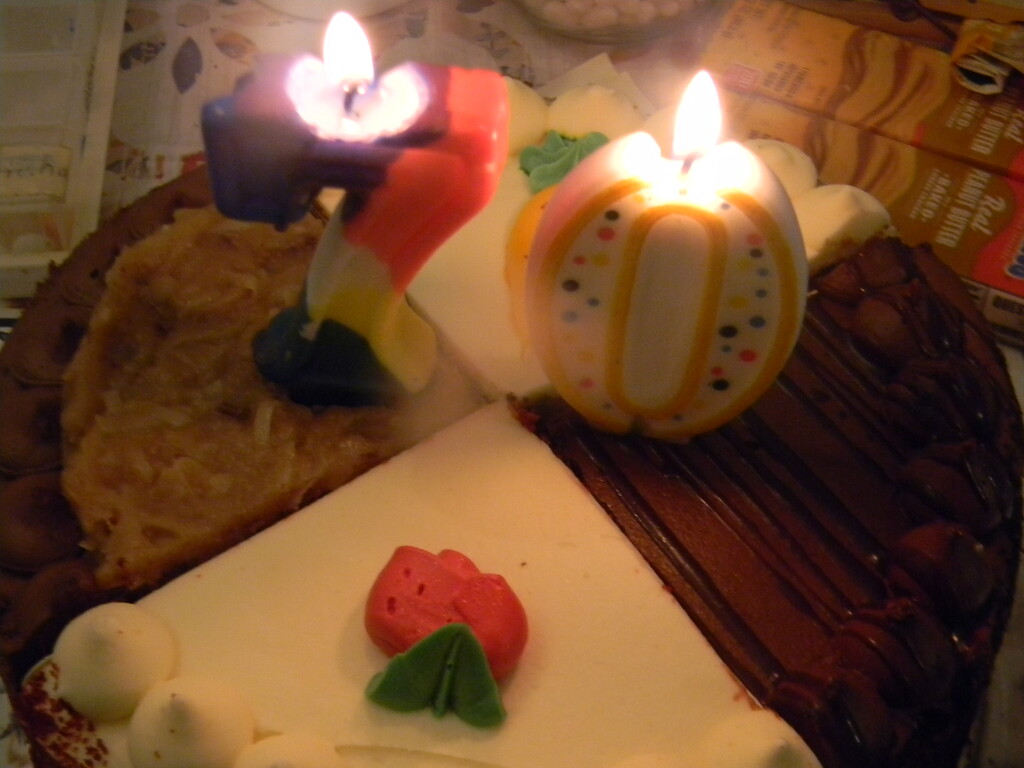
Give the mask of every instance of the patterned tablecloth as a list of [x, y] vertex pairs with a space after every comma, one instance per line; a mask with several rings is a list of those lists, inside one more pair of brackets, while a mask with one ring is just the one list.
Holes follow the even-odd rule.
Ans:
[[[203, 162], [199, 117], [201, 104], [228, 93], [260, 54], [320, 50], [324, 19], [333, 10], [347, 7], [360, 14], [371, 8], [378, 12], [362, 18], [381, 69], [404, 59], [497, 69], [535, 85], [544, 83], [606, 49], [540, 31], [511, 3], [491, 0], [133, 0], [127, 4], [123, 38], [117, 61], [117, 80], [101, 206], [101, 219], [162, 183]], [[1018, 609], [968, 764], [977, 768], [1024, 768], [1024, 740], [1017, 731], [1024, 718], [1024, 612]], [[686, 41], [674, 38], [650, 47], [609, 50], [614, 66], [632, 77], [652, 109], [674, 101], [686, 76], [692, 71], [695, 51]], [[10, 725], [6, 698], [0, 694], [0, 765], [18, 768], [28, 765], [23, 745]], [[1024, 358], [1018, 350], [1007, 350], [1017, 389], [1024, 391]], [[18, 306], [0, 303], [0, 342], [18, 314]], [[699, 40], [699, 28], [685, 34]]]
[[[327, 4], [314, 2], [298, 3], [312, 12], [306, 17], [285, 14], [276, 7], [292, 7], [292, 3], [233, 0], [199, 2], [195, 0], [153, 0], [128, 4], [111, 129], [111, 137], [101, 211], [107, 215], [152, 188], [203, 161], [199, 121], [201, 104], [231, 91], [237, 78], [250, 69], [257, 55], [281, 52], [320, 51], [323, 23], [314, 11]], [[533, 83], [541, 83], [604, 50], [592, 44], [551, 37], [540, 32], [510, 3], [488, 0], [413, 0], [363, 20], [381, 70], [402, 59], [491, 68]], [[627, 69], [638, 71], [667, 59], [647, 51], [625, 51], [618, 56]], [[644, 77], [640, 79], [678, 87], [671, 78]]]

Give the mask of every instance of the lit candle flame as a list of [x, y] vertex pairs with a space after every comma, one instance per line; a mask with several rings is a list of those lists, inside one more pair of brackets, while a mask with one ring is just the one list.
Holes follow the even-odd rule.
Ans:
[[711, 150], [718, 143], [722, 129], [722, 112], [716, 87], [709, 73], [702, 70], [696, 74], [687, 86], [681, 98], [676, 112], [672, 150], [674, 157], [688, 164], [693, 160]]
[[373, 81], [374, 73], [372, 54], [369, 41], [364, 31], [353, 16], [343, 11], [334, 15], [329, 23], [325, 33], [323, 48], [323, 61], [326, 74], [332, 84], [347, 89], [360, 88]]
[[285, 89], [297, 113], [321, 138], [366, 141], [402, 130], [412, 123], [423, 107], [423, 96], [414, 77], [384, 74], [384, 81], [376, 79], [369, 40], [356, 20], [349, 14], [342, 12], [333, 16], [325, 32], [323, 58], [306, 55], [295, 62], [287, 76]]

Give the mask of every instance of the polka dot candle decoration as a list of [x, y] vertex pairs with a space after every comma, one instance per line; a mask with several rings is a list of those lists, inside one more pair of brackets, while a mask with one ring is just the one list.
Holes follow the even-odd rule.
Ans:
[[560, 186], [547, 206], [531, 251], [527, 276], [527, 300], [531, 338], [547, 375], [561, 396], [595, 425], [613, 432], [635, 431], [668, 440], [681, 440], [729, 421], [754, 402], [779, 373], [795, 343], [802, 321], [807, 273], [803, 244], [792, 205], [778, 180], [754, 154], [735, 143], [716, 144], [720, 115], [713, 83], [702, 72], [684, 95], [676, 121], [695, 135], [677, 142], [675, 157], [665, 158], [652, 137], [642, 132], [623, 137], [588, 157]]

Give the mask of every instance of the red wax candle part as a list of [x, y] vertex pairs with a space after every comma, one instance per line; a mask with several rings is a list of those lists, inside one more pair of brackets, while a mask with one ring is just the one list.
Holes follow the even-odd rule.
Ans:
[[500, 681], [514, 669], [524, 649], [528, 633], [526, 616], [522, 605], [504, 578], [498, 575], [482, 573], [468, 557], [452, 550], [444, 550], [436, 555], [416, 547], [404, 546], [397, 549], [373, 585], [366, 605], [365, 626], [373, 642], [389, 656], [403, 652], [444, 625], [457, 622], [469, 624], [483, 648], [495, 679]]
[[392, 285], [397, 293], [403, 293], [422, 265], [437, 248], [486, 205], [493, 195], [507, 154], [508, 132], [508, 111], [506, 87], [500, 75], [493, 71], [451, 68], [434, 71], [434, 78], [442, 71], [447, 73], [446, 109], [450, 120], [445, 134], [423, 147], [406, 148], [398, 159], [388, 167], [386, 181], [371, 193], [356, 214], [346, 222], [345, 238], [354, 245], [367, 247], [390, 270]]

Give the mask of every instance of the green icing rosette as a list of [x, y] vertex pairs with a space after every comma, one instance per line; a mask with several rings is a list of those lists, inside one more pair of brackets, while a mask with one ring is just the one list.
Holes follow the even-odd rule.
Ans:
[[547, 135], [542, 145], [527, 147], [520, 153], [520, 168], [528, 175], [531, 192], [535, 194], [562, 181], [585, 157], [608, 142], [608, 137], [598, 132], [589, 133], [578, 139], [569, 138], [552, 130]]

